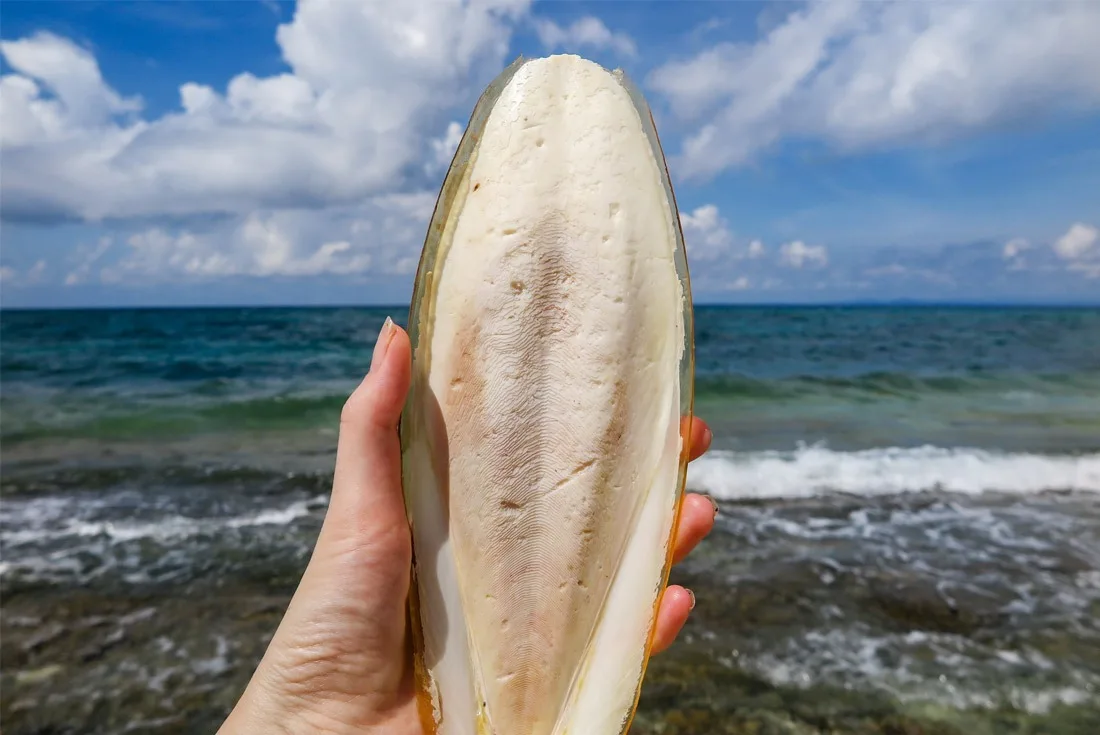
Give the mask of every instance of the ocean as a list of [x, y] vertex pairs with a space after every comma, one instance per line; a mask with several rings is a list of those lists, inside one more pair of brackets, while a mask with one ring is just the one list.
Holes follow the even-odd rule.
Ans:
[[[717, 529], [672, 576], [695, 591], [699, 602], [679, 642], [651, 663], [633, 733], [1100, 733], [1100, 309], [898, 307], [700, 307], [696, 308], [696, 411], [714, 428], [714, 449], [690, 469], [689, 487], [720, 500]], [[374, 340], [387, 314], [404, 324], [404, 308], [0, 311], [0, 690], [4, 733], [212, 733], [244, 687], [304, 567], [327, 506], [340, 407], [368, 367]]]

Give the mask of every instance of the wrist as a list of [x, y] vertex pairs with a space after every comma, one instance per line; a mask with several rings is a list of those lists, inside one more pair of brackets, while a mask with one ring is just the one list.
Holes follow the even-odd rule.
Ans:
[[261, 666], [216, 735], [351, 735], [368, 735], [376, 732], [389, 734], [420, 733], [419, 729], [406, 727], [407, 713], [400, 711], [402, 707], [378, 709], [372, 706], [366, 707], [354, 697], [350, 699], [319, 701], [291, 694], [266, 676], [266, 667]]
[[257, 733], [276, 735], [297, 735], [306, 731], [302, 728], [295, 725], [295, 716], [285, 706], [285, 700], [273, 695], [262, 682], [258, 671], [218, 731], [216, 735], [250, 735]]

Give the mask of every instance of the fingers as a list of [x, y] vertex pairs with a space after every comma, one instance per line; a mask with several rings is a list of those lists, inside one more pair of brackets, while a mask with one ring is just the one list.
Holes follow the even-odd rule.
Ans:
[[690, 492], [683, 499], [675, 537], [672, 563], [677, 564], [693, 551], [698, 544], [710, 533], [713, 528], [718, 510], [717, 504], [707, 496]]
[[[718, 511], [718, 505], [712, 499], [704, 495], [693, 493], [689, 493], [684, 496], [676, 532], [673, 556], [673, 563], [679, 563], [708, 535], [713, 528]], [[709, 449], [713, 438], [712, 432], [706, 422], [696, 416], [692, 418], [689, 460], [697, 459]]]
[[673, 643], [681, 630], [695, 604], [694, 596], [692, 592], [678, 585], [670, 585], [663, 595], [657, 617], [652, 650], [654, 654], [664, 651]]
[[[695, 493], [687, 493], [683, 499], [675, 536], [672, 563], [676, 564], [683, 560], [713, 529], [718, 510], [717, 503], [707, 496]], [[694, 593], [678, 585], [670, 585], [663, 596], [658, 612], [652, 652], [656, 654], [664, 651], [673, 643], [687, 620], [695, 604]], [[701, 419], [693, 419], [690, 459], [696, 459], [709, 448], [712, 438], [711, 431]]]
[[691, 426], [689, 460], [690, 461], [697, 459], [709, 449], [713, 438], [712, 432], [706, 422], [697, 417], [693, 417]]

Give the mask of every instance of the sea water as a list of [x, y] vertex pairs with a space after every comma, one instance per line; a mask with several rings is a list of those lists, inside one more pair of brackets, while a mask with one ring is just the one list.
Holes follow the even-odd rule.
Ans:
[[[696, 308], [696, 411], [714, 428], [714, 449], [690, 469], [689, 487], [721, 501], [717, 530], [674, 574], [700, 601], [679, 643], [650, 666], [637, 732], [751, 731], [817, 732], [829, 725], [844, 733], [868, 721], [885, 732], [900, 717], [978, 732], [1092, 732], [1100, 707], [1100, 310], [1035, 308], [703, 307]], [[2, 687], [4, 732], [70, 727], [79, 732], [185, 732], [214, 729], [250, 675], [307, 560], [326, 508], [340, 407], [365, 372], [383, 317], [403, 311], [347, 308], [3, 312], [0, 317]]]

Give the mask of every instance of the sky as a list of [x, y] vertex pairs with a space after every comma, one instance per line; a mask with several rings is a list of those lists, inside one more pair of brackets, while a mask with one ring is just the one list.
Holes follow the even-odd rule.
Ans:
[[14, 307], [324, 304], [397, 304], [407, 301], [428, 222], [451, 156], [479, 93], [513, 58], [571, 52], [628, 72], [652, 107], [673, 178], [697, 302], [782, 303], [891, 300], [1100, 303], [1100, 1], [978, 0], [971, 2], [530, 2], [522, 0], [363, 2], [304, 0], [300, 2], [5, 2], [0, 5], [0, 305]]

